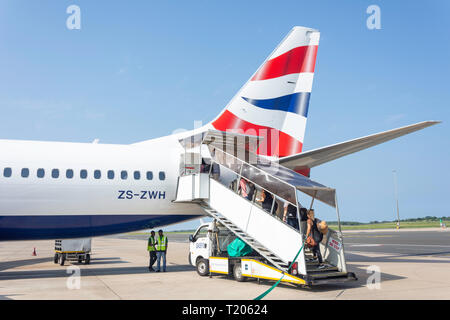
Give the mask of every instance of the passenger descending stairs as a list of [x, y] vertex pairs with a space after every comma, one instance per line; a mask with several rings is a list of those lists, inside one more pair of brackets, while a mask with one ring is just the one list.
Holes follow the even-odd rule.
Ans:
[[280, 270], [287, 272], [289, 265], [272, 252], [266, 248], [261, 244], [242, 230], [232, 223], [231, 221], [209, 206], [206, 202], [203, 201], [199, 203], [206, 213], [207, 213], [231, 231], [238, 237], [246, 243], [253, 249], [270, 262]]

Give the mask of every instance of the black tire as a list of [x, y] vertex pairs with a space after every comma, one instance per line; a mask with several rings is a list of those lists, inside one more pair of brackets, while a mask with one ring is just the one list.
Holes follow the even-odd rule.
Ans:
[[64, 264], [66, 259], [66, 255], [64, 254], [60, 254], [59, 259], [59, 263], [62, 267]]
[[86, 264], [90, 264], [90, 254], [86, 254], [85, 263]]
[[196, 265], [197, 273], [201, 276], [207, 276], [209, 273], [209, 261], [205, 259], [201, 258], [199, 260], [198, 258]]
[[244, 276], [242, 274], [241, 264], [239, 263], [238, 263], [234, 265], [233, 270], [233, 275], [236, 281], [237, 280], [239, 282], [243, 282], [247, 280], [248, 279]]
[[82, 263], [83, 259], [82, 256], [78, 256], [78, 263]]
[[57, 264], [59, 259], [59, 257], [58, 253], [55, 253], [54, 258], [54, 263]]

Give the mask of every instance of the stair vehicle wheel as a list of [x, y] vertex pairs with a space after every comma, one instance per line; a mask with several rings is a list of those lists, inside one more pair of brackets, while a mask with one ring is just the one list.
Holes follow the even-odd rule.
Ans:
[[58, 253], [55, 253], [54, 258], [54, 263], [57, 264], [59, 259], [59, 257]]
[[60, 254], [59, 257], [59, 263], [62, 267], [64, 264], [66, 259], [66, 255], [64, 254]]
[[241, 264], [239, 263], [237, 264], [235, 264], [233, 270], [233, 275], [236, 281], [237, 280], [238, 282], [242, 282], [246, 281], [247, 278], [246, 277], [242, 275], [242, 271]]
[[196, 268], [197, 266], [197, 273], [201, 276], [207, 276], [209, 273], [209, 264], [208, 260], [201, 258], [197, 261]]
[[78, 256], [78, 263], [82, 263], [83, 259], [82, 256]]
[[86, 264], [90, 264], [90, 254], [86, 254], [85, 263]]

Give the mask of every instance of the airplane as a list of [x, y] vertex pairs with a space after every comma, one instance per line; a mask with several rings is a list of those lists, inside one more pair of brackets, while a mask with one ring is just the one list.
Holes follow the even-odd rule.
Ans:
[[257, 152], [260, 156], [275, 159], [283, 166], [308, 176], [311, 168], [433, 125], [440, 121], [427, 121], [309, 151], [302, 152], [320, 34], [319, 30], [303, 27], [294, 27], [218, 115], [215, 119], [198, 129], [127, 145], [94, 143], [73, 143], [38, 141], [0, 140], [0, 241], [77, 238], [100, 236], [158, 227], [204, 217], [205, 213], [198, 205], [174, 202], [180, 168], [180, 155], [185, 151], [178, 140], [209, 130], [236, 132], [263, 138]]

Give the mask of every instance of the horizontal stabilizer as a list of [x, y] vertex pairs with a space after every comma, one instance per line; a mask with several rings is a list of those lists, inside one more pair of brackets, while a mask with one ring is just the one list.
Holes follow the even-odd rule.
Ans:
[[419, 123], [391, 130], [367, 136], [321, 148], [285, 157], [279, 159], [279, 163], [290, 169], [296, 170], [300, 170], [314, 167], [339, 158], [368, 148], [405, 135], [439, 123], [441, 121], [425, 121]]

